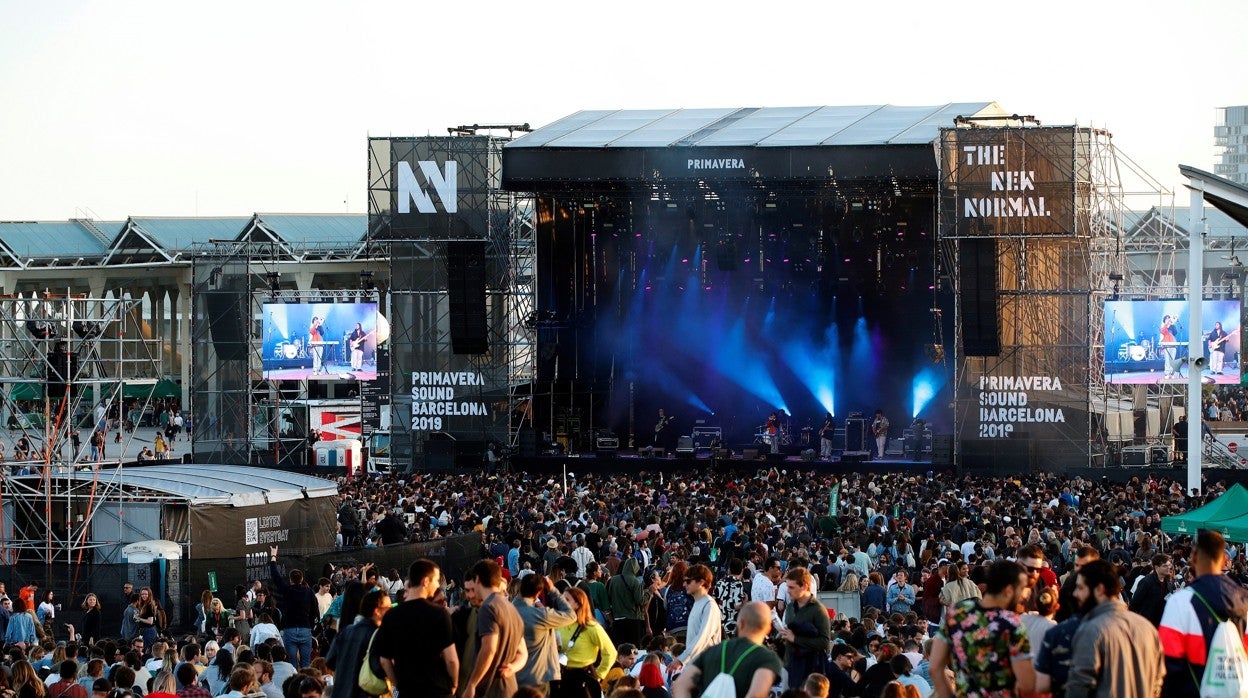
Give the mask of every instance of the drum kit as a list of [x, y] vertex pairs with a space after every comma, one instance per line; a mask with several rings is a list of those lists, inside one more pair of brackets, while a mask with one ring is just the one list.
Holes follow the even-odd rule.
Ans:
[[766, 425], [759, 425], [756, 429], [754, 444], [765, 444], [769, 446], [790, 446], [793, 442], [791, 433], [787, 424], [781, 424], [774, 434], [768, 432]]
[[1118, 361], [1135, 361], [1154, 360], [1158, 358], [1157, 351], [1152, 341], [1148, 339], [1144, 339], [1139, 342], [1133, 341], [1128, 341], [1121, 344], [1118, 349]]
[[273, 358], [290, 360], [307, 358], [306, 350], [301, 339], [297, 338], [293, 341], [286, 341], [278, 342], [274, 347], [274, 351]]

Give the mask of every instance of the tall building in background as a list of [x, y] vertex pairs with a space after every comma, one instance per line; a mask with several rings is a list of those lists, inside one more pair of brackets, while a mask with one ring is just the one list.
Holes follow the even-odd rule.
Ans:
[[1220, 150], [1220, 160], [1215, 165], [1214, 173], [1239, 184], [1248, 185], [1248, 105], [1218, 108], [1218, 123], [1215, 127], [1215, 144]]

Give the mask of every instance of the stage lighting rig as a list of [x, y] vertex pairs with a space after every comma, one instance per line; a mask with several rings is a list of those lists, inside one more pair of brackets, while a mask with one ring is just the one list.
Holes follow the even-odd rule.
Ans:
[[281, 273], [275, 270], [268, 272], [266, 276], [269, 284], [270, 292], [275, 296], [279, 294], [281, 290], [280, 283]]
[[372, 290], [375, 286], [375, 272], [372, 270], [366, 269], [360, 271], [360, 286], [361, 290]]

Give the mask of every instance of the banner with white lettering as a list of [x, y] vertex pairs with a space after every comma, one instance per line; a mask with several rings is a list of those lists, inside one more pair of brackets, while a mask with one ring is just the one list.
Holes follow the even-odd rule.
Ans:
[[1035, 127], [1031, 128], [951, 128], [942, 130], [940, 154], [941, 180], [940, 216], [942, 237], [1015, 236], [1045, 235], [1052, 236], [1085, 236], [1090, 233], [1077, 220], [1077, 200], [1088, 197], [1086, 184], [1081, 190], [1077, 185], [1076, 162], [1086, 161], [1086, 140], [1079, 138], [1083, 131], [1069, 127]]
[[454, 239], [485, 240], [489, 235], [490, 193], [500, 188], [501, 143], [488, 136], [468, 136], [369, 139], [369, 234], [379, 240], [443, 240]]
[[431, 371], [412, 373], [412, 432], [455, 432], [466, 428], [472, 422], [471, 418], [486, 418], [491, 416], [490, 406], [484, 401], [482, 395], [486, 382], [480, 373], [468, 371]]

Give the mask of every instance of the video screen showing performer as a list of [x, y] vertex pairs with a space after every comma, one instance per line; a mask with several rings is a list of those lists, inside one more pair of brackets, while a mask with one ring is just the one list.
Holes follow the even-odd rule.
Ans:
[[263, 307], [262, 373], [266, 380], [374, 380], [377, 375], [376, 359], [378, 316], [377, 303], [266, 303]]
[[1111, 383], [1170, 383], [1186, 381], [1194, 365], [1189, 355], [1192, 339], [1198, 341], [1205, 360], [1200, 379], [1205, 383], [1236, 384], [1240, 381], [1241, 348], [1239, 331], [1241, 304], [1239, 300], [1204, 300], [1201, 306], [1200, 327], [1186, 327], [1190, 312], [1187, 300], [1142, 301], [1106, 301], [1104, 309], [1105, 380]]

